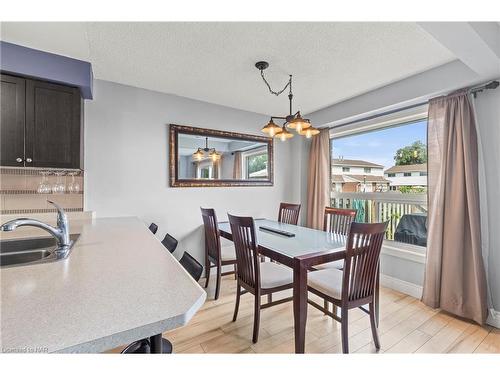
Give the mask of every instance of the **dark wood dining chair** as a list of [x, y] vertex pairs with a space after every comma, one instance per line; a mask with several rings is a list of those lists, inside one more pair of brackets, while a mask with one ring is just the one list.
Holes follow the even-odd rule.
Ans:
[[151, 223], [148, 229], [154, 234], [156, 234], [157, 230], [158, 230], [158, 226], [154, 223]]
[[324, 216], [324, 221], [323, 230], [330, 233], [345, 235], [349, 233], [351, 223], [354, 221], [357, 213], [357, 209], [345, 209], [330, 207], [325, 207]]
[[[209, 286], [210, 272], [214, 266], [217, 270], [216, 286], [214, 299], [217, 300], [220, 292], [221, 278], [223, 276], [236, 273], [236, 257], [234, 247], [233, 245], [222, 246], [218, 226], [217, 216], [214, 209], [208, 208], [201, 208], [202, 217], [204, 225], [205, 241], [205, 273], [206, 279], [205, 288]], [[222, 272], [222, 266], [233, 265], [235, 271]]]
[[[352, 222], [354, 222], [357, 212], [357, 210], [353, 209], [344, 209], [329, 207], [325, 207], [324, 216], [324, 221], [323, 230], [330, 233], [341, 235], [348, 235], [350, 228]], [[339, 260], [340, 261], [336, 261], [318, 265], [313, 268], [317, 269], [332, 268], [342, 269], [343, 261]]]
[[[325, 207], [324, 216], [324, 221], [323, 230], [330, 233], [341, 235], [348, 235], [351, 223], [354, 222], [357, 213], [357, 209], [345, 209], [330, 207]], [[323, 264], [317, 265], [313, 268], [317, 270], [321, 269], [330, 268], [342, 269], [344, 263], [342, 259], [336, 261], [330, 262]], [[328, 310], [329, 308], [328, 302], [325, 299], [324, 304], [324, 308]], [[334, 305], [334, 313], [338, 312]]]
[[[343, 270], [331, 268], [315, 271], [308, 273], [308, 291], [339, 307], [341, 311], [340, 317], [335, 313], [330, 312], [312, 300], [307, 300], [310, 304], [341, 323], [342, 350], [344, 354], [349, 352], [348, 337], [348, 313], [350, 309], [359, 308], [369, 314], [373, 340], [376, 348], [380, 350], [380, 343], [377, 330], [377, 319], [375, 306], [379, 271], [379, 261], [381, 249], [388, 222], [369, 224], [352, 222], [350, 228], [346, 248]], [[368, 310], [363, 306], [368, 304]]]
[[237, 291], [233, 321], [236, 321], [238, 313], [241, 295], [248, 292], [254, 295], [254, 320], [252, 340], [255, 344], [258, 340], [260, 319], [260, 310], [266, 308], [290, 301], [294, 298], [292, 297], [284, 298], [280, 300], [269, 302], [265, 304], [261, 304], [261, 296], [267, 295], [288, 289], [293, 288], [293, 273], [290, 268], [277, 263], [269, 262], [261, 262], [255, 232], [254, 221], [252, 217], [239, 217], [228, 214], [232, 236], [236, 252], [237, 264]]
[[301, 205], [299, 204], [284, 203], [280, 203], [278, 219], [278, 221], [283, 223], [297, 225], [298, 222]]

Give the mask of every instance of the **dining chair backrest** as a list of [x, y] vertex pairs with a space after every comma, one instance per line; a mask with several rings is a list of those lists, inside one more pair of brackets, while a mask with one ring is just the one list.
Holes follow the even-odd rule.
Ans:
[[193, 257], [187, 252], [184, 252], [184, 253], [179, 262], [193, 278], [195, 281], [199, 281], [201, 277], [203, 270], [203, 266]]
[[254, 221], [252, 217], [239, 217], [228, 214], [234, 246], [235, 248], [237, 264], [237, 279], [255, 290], [260, 289], [260, 258], [258, 252], [258, 248], [256, 241]]
[[214, 209], [208, 208], [201, 208], [202, 217], [204, 225], [205, 239], [205, 243], [207, 254], [214, 259], [218, 261], [220, 260], [221, 244], [220, 239], [220, 235], [218, 227], [217, 217]]
[[349, 234], [350, 225], [355, 219], [358, 210], [352, 209], [344, 209], [329, 207], [325, 207], [324, 216], [324, 223], [323, 230], [330, 233], [345, 235]]
[[283, 223], [297, 225], [301, 206], [300, 204], [280, 203], [278, 221]]
[[171, 253], [173, 253], [177, 247], [178, 243], [177, 239], [176, 239], [168, 233], [167, 233], [164, 238], [161, 242]]
[[154, 223], [151, 223], [148, 229], [154, 234], [156, 234], [157, 230], [158, 230], [158, 226]]
[[342, 292], [342, 299], [346, 301], [355, 301], [370, 298], [374, 293], [381, 249], [385, 234], [388, 222], [371, 224], [353, 222], [350, 227], [350, 231], [348, 236], [346, 250], [346, 257], [344, 262]]

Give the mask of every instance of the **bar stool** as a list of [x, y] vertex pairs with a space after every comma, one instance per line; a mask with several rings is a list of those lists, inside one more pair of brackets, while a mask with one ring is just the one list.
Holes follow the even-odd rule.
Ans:
[[[203, 266], [193, 257], [187, 252], [185, 252], [179, 262], [188, 273], [197, 281], [200, 279], [203, 271]], [[121, 354], [151, 354], [151, 342], [149, 338], [145, 338], [131, 343], [121, 351]], [[162, 337], [162, 354], [171, 354], [173, 351], [173, 344], [168, 340]], [[173, 252], [177, 246], [178, 242], [175, 238], [168, 234], [164, 238], [170, 237], [164, 246], [171, 252]]]
[[151, 223], [148, 229], [154, 234], [156, 234], [157, 230], [158, 230], [158, 226], [154, 223]]
[[167, 233], [164, 238], [161, 242], [170, 252], [171, 253], [172, 253], [176, 250], [178, 243], [177, 239], [176, 239], [168, 233]]

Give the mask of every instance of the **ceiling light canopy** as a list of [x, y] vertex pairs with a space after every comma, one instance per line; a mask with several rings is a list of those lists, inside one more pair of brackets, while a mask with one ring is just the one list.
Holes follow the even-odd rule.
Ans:
[[[289, 100], [289, 115], [285, 116], [272, 116], [268, 124], [263, 127], [261, 131], [272, 137], [279, 138], [282, 142], [295, 136], [287, 129], [294, 129], [299, 134], [309, 138], [319, 133], [318, 129], [312, 127], [309, 119], [303, 119], [299, 111], [293, 114], [292, 105], [293, 94], [292, 91], [292, 75], [289, 76], [289, 80], [282, 90], [276, 92], [272, 90], [264, 75], [264, 70], [269, 67], [269, 63], [265, 61], [260, 61], [255, 64], [256, 68], [260, 70], [261, 76], [264, 82], [267, 86], [271, 94], [278, 96], [288, 88], [289, 88], [289, 92], [288, 96]], [[281, 127], [274, 122], [274, 120], [283, 120], [283, 123]]]

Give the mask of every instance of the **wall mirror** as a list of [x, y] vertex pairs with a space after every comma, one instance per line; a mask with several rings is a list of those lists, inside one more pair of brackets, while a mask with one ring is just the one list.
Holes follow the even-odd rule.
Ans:
[[273, 139], [267, 137], [177, 125], [171, 124], [169, 131], [169, 141], [170, 187], [228, 186], [273, 186]]

